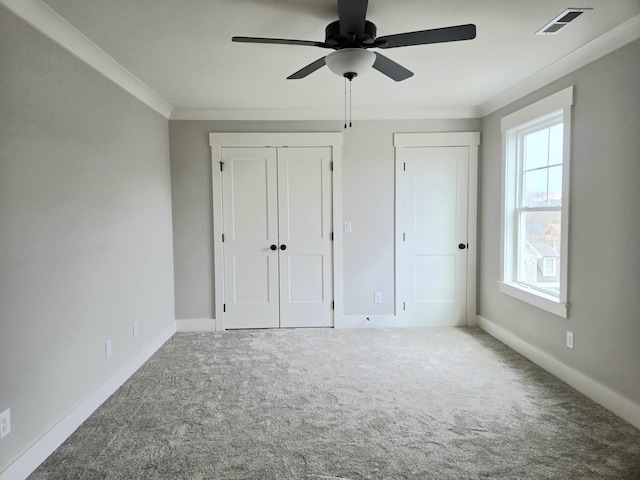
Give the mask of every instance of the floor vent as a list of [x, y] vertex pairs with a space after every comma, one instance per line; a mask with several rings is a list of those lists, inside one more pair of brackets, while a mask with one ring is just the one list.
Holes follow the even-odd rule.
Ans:
[[556, 34], [567, 25], [585, 12], [593, 9], [591, 8], [569, 8], [564, 11], [546, 25], [536, 32], [536, 35], [545, 35]]

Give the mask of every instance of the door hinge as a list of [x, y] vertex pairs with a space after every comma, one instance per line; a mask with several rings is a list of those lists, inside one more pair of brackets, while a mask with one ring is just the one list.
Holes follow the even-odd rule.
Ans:
[[406, 240], [406, 234], [407, 233], [403, 232], [403, 242], [407, 241]]
[[336, 309], [335, 308], [335, 301], [332, 301], [332, 310]]
[[223, 304], [223, 312], [226, 312], [226, 304], [227, 303]]
[[330, 163], [330, 170], [333, 171], [334, 169], [334, 164], [332, 160]]
[[406, 171], [406, 162], [403, 162], [403, 171]]
[[223, 169], [224, 161], [223, 163], [222, 161], [218, 163], [220, 163], [220, 170], [222, 173]]
[[334, 234], [332, 231], [330, 234], [330, 240], [333, 241], [334, 239]]
[[225, 242], [225, 238], [224, 233], [221, 235], [222, 239], [223, 244]]

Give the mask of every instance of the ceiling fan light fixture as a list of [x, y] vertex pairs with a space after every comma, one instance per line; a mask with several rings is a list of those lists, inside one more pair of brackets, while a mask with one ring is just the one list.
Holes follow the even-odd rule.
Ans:
[[328, 67], [332, 72], [339, 76], [348, 78], [349, 80], [364, 73], [372, 67], [376, 59], [376, 55], [372, 52], [361, 48], [344, 48], [333, 52], [326, 56], [325, 60]]

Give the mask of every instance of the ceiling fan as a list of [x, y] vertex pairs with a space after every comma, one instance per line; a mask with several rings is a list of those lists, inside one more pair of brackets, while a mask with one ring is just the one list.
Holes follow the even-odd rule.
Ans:
[[371, 52], [367, 49], [376, 48], [385, 49], [474, 39], [476, 35], [476, 25], [468, 24], [376, 37], [376, 25], [365, 19], [369, 0], [338, 0], [338, 20], [331, 23], [325, 28], [325, 42], [303, 40], [233, 36], [231, 41], [238, 42], [308, 46], [330, 49], [334, 51], [304, 67], [286, 78], [289, 79], [302, 79], [326, 65], [336, 74], [351, 80], [359, 74], [372, 67], [395, 81], [401, 81], [413, 76], [413, 72], [378, 52]]

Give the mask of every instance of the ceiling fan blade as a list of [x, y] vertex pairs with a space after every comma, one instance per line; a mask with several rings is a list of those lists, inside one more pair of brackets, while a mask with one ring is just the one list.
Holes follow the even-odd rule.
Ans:
[[300, 79], [304, 78], [322, 67], [326, 64], [325, 60], [326, 56], [319, 59], [304, 67], [298, 71], [286, 78], [289, 79]]
[[340, 33], [344, 38], [349, 38], [350, 34], [357, 36], [362, 36], [364, 32], [366, 15], [368, 4], [368, 0], [338, 0], [338, 8]]
[[307, 46], [312, 46], [324, 48], [331, 48], [323, 42], [289, 39], [267, 38], [253, 37], [235, 36], [231, 38], [233, 42], [249, 43], [272, 44], [292, 45]]
[[379, 48], [394, 48], [408, 46], [459, 41], [472, 39], [476, 37], [476, 26], [472, 24], [461, 25], [434, 29], [378, 37], [376, 41], [382, 43]]
[[414, 75], [411, 71], [385, 56], [375, 51], [376, 59], [372, 67], [395, 81], [402, 81]]

